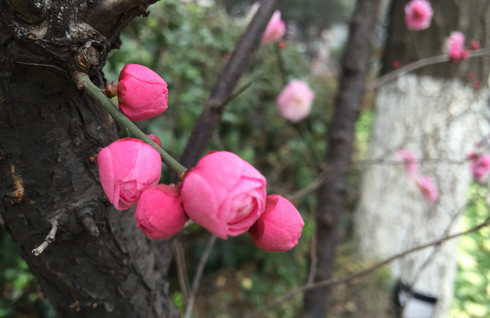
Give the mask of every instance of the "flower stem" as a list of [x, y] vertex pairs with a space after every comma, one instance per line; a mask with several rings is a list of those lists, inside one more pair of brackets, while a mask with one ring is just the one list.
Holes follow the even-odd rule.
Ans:
[[74, 78], [76, 84], [81, 88], [85, 88], [85, 91], [98, 102], [104, 109], [107, 112], [111, 115], [119, 126], [128, 132], [133, 136], [142, 140], [150, 145], [157, 150], [160, 154], [163, 162], [179, 176], [179, 178], [182, 178], [183, 174], [187, 169], [154, 142], [129, 119], [119, 110], [117, 106], [113, 104], [109, 98], [105, 96], [101, 89], [96, 86], [90, 79], [87, 74], [81, 73], [77, 73]]

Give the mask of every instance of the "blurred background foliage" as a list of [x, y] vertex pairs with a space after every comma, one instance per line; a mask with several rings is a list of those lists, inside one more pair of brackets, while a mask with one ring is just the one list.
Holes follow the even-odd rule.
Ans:
[[[275, 44], [263, 45], [258, 51], [237, 86], [237, 91], [246, 88], [227, 107], [210, 149], [232, 151], [253, 164], [268, 179], [268, 193], [279, 193], [291, 199], [302, 214], [306, 224], [299, 245], [288, 253], [270, 253], [257, 249], [246, 235], [218, 241], [210, 256], [196, 303], [195, 317], [239, 317], [252, 312], [305, 283], [308, 273], [309, 246], [314, 231], [313, 214], [315, 207], [315, 182], [321, 180], [323, 169], [321, 165], [326, 148], [326, 136], [336, 89], [335, 68], [322, 67], [323, 64], [336, 65], [342, 47], [335, 47], [330, 61], [319, 61], [318, 49], [322, 44], [322, 31], [336, 23], [345, 23], [353, 7], [354, 0], [293, 0], [282, 3], [281, 11], [288, 27], [286, 47], [281, 49]], [[213, 85], [248, 23], [251, 1], [221, 0], [214, 6], [201, 6], [189, 1], [165, 0], [151, 6], [149, 17], [135, 19], [121, 35], [122, 47], [112, 53], [104, 70], [107, 81], [117, 80], [119, 72], [126, 63], [136, 63], [150, 67], [162, 76], [169, 86], [169, 108], [162, 116], [137, 124], [148, 133], [157, 135], [168, 152], [178, 158], [182, 151]], [[40, 292], [34, 278], [18, 255], [6, 232], [1, 228], [0, 239], [2, 246], [0, 269], [0, 317], [54, 317], [54, 312]], [[490, 305], [483, 300], [490, 297], [490, 263], [488, 234], [486, 229], [462, 239], [462, 252], [454, 305], [455, 317], [489, 317]], [[389, 299], [385, 296], [393, 283], [386, 268], [375, 274], [336, 289], [332, 317], [388, 317]], [[316, 94], [311, 116], [294, 125], [277, 115], [276, 97], [284, 85], [291, 79], [302, 79], [309, 83]], [[184, 231], [174, 248], [184, 255], [184, 276], [191, 282], [210, 233], [195, 224]], [[356, 260], [350, 237], [351, 221], [348, 213], [342, 221], [342, 243], [338, 252], [336, 276], [343, 277], [369, 265]], [[367, 98], [357, 128], [354, 161], [361, 160], [367, 148], [372, 120], [371, 98]], [[185, 309], [185, 291], [178, 279], [178, 265], [174, 263], [169, 274], [174, 303], [182, 313]], [[295, 297], [266, 317], [297, 317], [301, 306], [301, 297]], [[464, 221], [468, 226], [480, 221], [488, 212], [486, 202], [482, 198], [471, 205]], [[353, 169], [349, 176], [349, 207], [355, 204], [359, 171]], [[470, 302], [475, 305], [473, 311], [484, 315], [462, 316]], [[165, 168], [163, 182], [170, 182], [170, 172]], [[484, 191], [477, 187], [471, 191]]]

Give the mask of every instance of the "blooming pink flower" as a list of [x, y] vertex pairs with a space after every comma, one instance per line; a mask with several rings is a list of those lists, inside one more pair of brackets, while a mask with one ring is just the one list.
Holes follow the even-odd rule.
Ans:
[[148, 137], [159, 146], [162, 147], [162, 144], [160, 140], [157, 136], [153, 134], [149, 134]]
[[174, 185], [160, 184], [146, 189], [142, 192], [137, 204], [135, 216], [137, 226], [151, 239], [159, 239], [168, 238], [177, 233], [182, 229], [189, 217], [185, 214], [181, 204], [179, 194]]
[[406, 25], [409, 30], [422, 30], [427, 29], [430, 25], [433, 12], [430, 2], [423, 0], [411, 0], [405, 7], [405, 21]]
[[157, 184], [160, 178], [161, 172], [161, 158], [159, 153], [152, 147], [141, 140], [132, 138], [125, 138], [116, 141], [104, 148], [100, 150], [97, 159], [99, 167], [99, 175], [102, 186], [110, 202], [119, 210], [123, 210], [127, 209], [136, 203], [142, 191], [146, 188]]
[[425, 198], [431, 203], [435, 203], [438, 199], [439, 194], [438, 191], [434, 185], [432, 178], [431, 178], [427, 176], [420, 176], [416, 178], [416, 182]]
[[228, 235], [237, 236], [247, 231], [261, 215], [265, 208], [266, 190], [266, 178], [251, 165], [233, 153], [221, 151], [219, 152], [210, 152], [199, 161], [195, 167], [187, 172], [184, 177], [181, 190], [181, 199], [185, 211], [192, 219], [220, 238], [226, 239]]
[[473, 176], [477, 181], [481, 181], [490, 171], [490, 155], [484, 155], [486, 154], [479, 155], [475, 155], [471, 157], [469, 155], [468, 157], [472, 162], [470, 168]]
[[477, 80], [475, 80], [474, 82], [473, 80], [473, 85], [474, 89], [480, 89], [481, 87], [481, 82]]
[[269, 195], [267, 197], [265, 210], [261, 216], [249, 230], [250, 236], [256, 246], [267, 251], [276, 252], [282, 252], [287, 251], [296, 246], [301, 235], [304, 222], [299, 212], [290, 201], [279, 195]]
[[275, 11], [270, 20], [265, 30], [261, 40], [262, 44], [279, 41], [284, 35], [286, 30], [284, 21], [281, 18], [281, 14], [279, 10]]
[[309, 115], [315, 94], [305, 82], [298, 80], [293, 80], [288, 84], [286, 85], [280, 93], [277, 99], [277, 103], [279, 111], [283, 117], [293, 122], [297, 122], [303, 119]]
[[452, 62], [455, 63], [460, 60], [462, 59], [466, 59], [469, 57], [469, 53], [467, 49], [464, 47], [465, 37], [461, 32], [454, 31], [456, 32], [451, 32], [451, 34], [448, 40], [448, 54]]
[[156, 116], [164, 112], [167, 108], [168, 91], [166, 82], [156, 73], [152, 70], [144, 66], [136, 64], [126, 64], [119, 75], [119, 82], [117, 88], [117, 94], [119, 102], [119, 109], [130, 119], [136, 121], [145, 120]]
[[396, 153], [396, 157], [397, 161], [402, 162], [405, 164], [405, 168], [408, 175], [412, 176], [416, 176], [415, 175], [418, 170], [418, 165], [416, 156], [411, 152], [405, 149], [399, 149]]

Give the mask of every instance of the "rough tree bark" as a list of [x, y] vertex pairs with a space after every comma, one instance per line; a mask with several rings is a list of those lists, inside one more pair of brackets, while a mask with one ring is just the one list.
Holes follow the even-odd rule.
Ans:
[[[60, 317], [169, 317], [178, 315], [169, 298], [166, 279], [171, 253], [168, 241], [153, 242], [135, 227], [131, 211], [122, 212], [112, 209], [99, 184], [97, 169], [94, 159], [99, 149], [117, 138], [115, 124], [81, 91], [77, 90], [71, 78], [74, 71], [86, 72], [99, 84], [104, 83], [101, 69], [110, 50], [120, 44], [118, 38], [120, 32], [134, 17], [145, 13], [147, 6], [156, 0], [125, 1], [55, 0], [0, 0], [0, 214], [10, 235]], [[36, 257], [30, 252], [41, 243], [52, 227], [52, 223], [57, 225], [56, 239], [43, 253]]]
[[[344, 208], [346, 184], [346, 174], [352, 152], [355, 127], [359, 114], [365, 86], [366, 77], [372, 57], [372, 49], [371, 44], [378, 15], [381, 0], [365, 0], [358, 1], [351, 20], [349, 37], [342, 60], [341, 78], [335, 104], [335, 110], [328, 136], [328, 147], [325, 159], [325, 165], [330, 173], [326, 183], [319, 189], [316, 213], [316, 258], [317, 262], [314, 275], [314, 281], [321, 281], [332, 277], [334, 267], [335, 253], [338, 238], [339, 218]], [[319, 288], [305, 292], [303, 317], [314, 318], [326, 318], [329, 288]]]
[[[396, 149], [406, 148], [420, 157], [422, 174], [432, 176], [441, 195], [436, 205], [426, 203], [414, 182], [406, 176], [402, 166], [374, 164], [367, 167], [363, 174], [360, 203], [357, 209], [355, 233], [361, 255], [368, 259], [383, 258], [458, 230], [458, 218], [463, 210], [470, 177], [468, 164], [460, 164], [488, 128], [483, 116], [488, 98], [486, 79], [490, 70], [489, 58], [476, 58], [456, 64], [444, 63], [424, 68], [413, 74], [405, 75], [378, 89], [376, 100], [376, 112], [368, 160], [394, 160]], [[462, 31], [467, 36], [467, 45], [471, 39], [480, 40], [484, 48], [490, 40], [490, 25], [485, 22], [490, 12], [490, 2], [483, 0], [460, 1], [432, 0], [434, 15], [430, 29], [418, 32], [411, 32], [406, 29], [403, 19], [405, 1], [393, 1], [386, 53], [383, 63], [385, 71], [391, 70], [393, 60], [399, 60], [404, 64], [443, 53], [444, 42], [452, 30]], [[433, 317], [447, 317], [453, 290], [452, 286], [455, 273], [457, 240], [444, 245], [405, 257], [392, 265], [392, 275], [412, 287], [415, 292], [438, 298]], [[475, 90], [467, 76], [470, 71], [474, 72], [483, 84], [482, 90]]]

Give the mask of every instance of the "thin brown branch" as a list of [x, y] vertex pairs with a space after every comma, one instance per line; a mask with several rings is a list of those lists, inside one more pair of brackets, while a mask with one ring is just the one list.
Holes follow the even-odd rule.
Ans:
[[449, 240], [474, 232], [489, 225], [490, 225], [490, 216], [485, 221], [467, 230], [443, 237], [439, 239], [417, 246], [394, 255], [372, 266], [344, 278], [333, 278], [309, 284], [306, 284], [299, 288], [278, 299], [272, 303], [258, 311], [245, 317], [250, 318], [256, 317], [270, 310], [279, 306], [290, 299], [299, 294], [314, 289], [325, 287], [331, 287], [349, 282], [372, 273], [384, 266], [394, 261], [407, 255], [421, 250], [430, 247], [439, 245]]
[[190, 318], [192, 314], [193, 307], [195, 299], [200, 282], [204, 269], [213, 247], [217, 239], [216, 235], [212, 235], [209, 240], [206, 247], [204, 252], [201, 258], [193, 281], [192, 288], [187, 304], [187, 306], [184, 318]]
[[[384, 75], [379, 78], [375, 81], [368, 84], [366, 88], [368, 91], [373, 90], [395, 79], [400, 76], [405, 74], [427, 66], [447, 62], [451, 61], [449, 57], [446, 53], [445, 55], [434, 56], [432, 57], [424, 58], [408, 64]], [[490, 49], [481, 49], [474, 51], [470, 52], [470, 57], [486, 56], [490, 54]]]
[[207, 148], [213, 132], [221, 119], [225, 107], [240, 77], [244, 71], [254, 51], [259, 47], [262, 35], [268, 23], [280, 0], [263, 1], [252, 20], [218, 79], [211, 93], [197, 122], [180, 161], [185, 167], [193, 167]]

